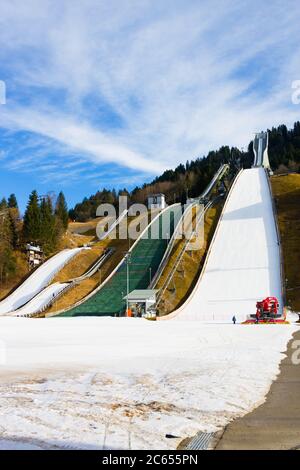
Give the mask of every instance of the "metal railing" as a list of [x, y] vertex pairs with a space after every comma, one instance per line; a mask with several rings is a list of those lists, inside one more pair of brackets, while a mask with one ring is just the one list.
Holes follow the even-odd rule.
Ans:
[[109, 248], [105, 250], [105, 251], [97, 260], [87, 272], [80, 276], [75, 278], [71, 279], [72, 282], [77, 283], [82, 281], [94, 275], [99, 269], [106, 260], [112, 255], [115, 250], [116, 249], [110, 248]]
[[[187, 249], [190, 242], [196, 235], [199, 229], [199, 226], [203, 219], [206, 213], [216, 201], [214, 200], [208, 203], [204, 208], [201, 214], [201, 216], [197, 223], [197, 225], [191, 234], [189, 238], [186, 238], [182, 248], [179, 253], [170, 272], [167, 277], [159, 291], [157, 298], [156, 306], [158, 306], [160, 303], [164, 294], [170, 283]], [[153, 285], [154, 288], [159, 279], [157, 279], [156, 284]], [[215, 198], [218, 199], [220, 198]]]
[[229, 165], [227, 164], [223, 164], [219, 169], [207, 187], [199, 197], [199, 199], [207, 197], [207, 196], [211, 191], [217, 182], [218, 181], [220, 180], [229, 169]]
[[198, 205], [198, 202], [194, 202], [188, 206], [181, 216], [179, 221], [178, 222], [171, 238], [169, 242], [160, 264], [149, 286], [150, 289], [154, 287], [157, 283], [161, 275], [165, 268], [170, 256], [174, 246], [175, 242], [178, 238], [180, 231], [182, 231], [182, 224], [184, 219], [187, 215], [187, 211], [188, 212]]

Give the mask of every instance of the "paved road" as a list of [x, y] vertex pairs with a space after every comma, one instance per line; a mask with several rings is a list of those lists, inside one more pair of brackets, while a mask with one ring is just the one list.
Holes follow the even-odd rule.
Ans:
[[264, 404], [260, 406], [250, 413], [241, 418], [234, 421], [227, 427], [222, 437], [216, 447], [217, 450], [286, 450], [296, 448], [300, 448], [300, 365], [294, 365], [291, 360], [292, 355], [295, 351], [292, 347], [293, 341], [297, 340], [300, 341], [300, 331], [294, 334], [294, 338], [288, 343], [287, 356], [281, 363], [281, 371], [279, 377], [272, 385]]

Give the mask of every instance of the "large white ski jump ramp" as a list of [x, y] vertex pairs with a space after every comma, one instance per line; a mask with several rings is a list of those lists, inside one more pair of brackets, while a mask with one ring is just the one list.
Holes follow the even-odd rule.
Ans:
[[0, 314], [8, 313], [17, 309], [28, 302], [49, 284], [52, 279], [59, 270], [84, 248], [75, 248], [73, 249], [65, 249], [48, 260], [36, 270], [14, 291], [7, 298], [0, 302]]
[[180, 320], [222, 321], [229, 322], [235, 314], [238, 321], [244, 321], [248, 315], [255, 313], [256, 301], [269, 296], [276, 296], [279, 300], [282, 308], [280, 257], [280, 250], [272, 206], [272, 202], [266, 174], [264, 168], [255, 168], [241, 171], [234, 184], [230, 193], [212, 243], [203, 272], [189, 299], [177, 310], [165, 318], [172, 318]]

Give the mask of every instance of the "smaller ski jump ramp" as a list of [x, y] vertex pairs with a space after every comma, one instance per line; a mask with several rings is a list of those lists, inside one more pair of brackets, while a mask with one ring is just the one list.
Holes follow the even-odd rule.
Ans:
[[49, 284], [58, 271], [62, 269], [66, 263], [67, 263], [84, 248], [75, 248], [73, 249], [65, 249], [48, 260], [37, 269], [14, 291], [6, 298], [0, 302], [0, 314], [5, 314], [16, 310], [31, 300]]
[[247, 316], [254, 313], [257, 300], [270, 296], [276, 296], [279, 300], [281, 308], [283, 304], [281, 286], [280, 249], [273, 212], [271, 196], [266, 173], [262, 167], [241, 171], [236, 180], [230, 192], [208, 254], [206, 262], [197, 284], [188, 300], [177, 310], [162, 319], [213, 321], [229, 322], [235, 314], [238, 321], [245, 321]]
[[7, 315], [14, 316], [24, 316], [28, 315], [29, 316], [35, 313], [43, 310], [51, 301], [53, 299], [59, 295], [69, 284], [67, 283], [57, 283], [52, 284], [47, 287], [38, 294], [30, 301], [22, 307], [14, 312], [11, 312]]

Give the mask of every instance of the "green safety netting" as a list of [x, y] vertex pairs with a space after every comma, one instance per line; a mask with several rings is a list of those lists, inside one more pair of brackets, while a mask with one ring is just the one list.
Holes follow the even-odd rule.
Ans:
[[[147, 230], [142, 238], [137, 243], [131, 251], [130, 260], [128, 264], [129, 280], [129, 292], [135, 289], [147, 289], [151, 280], [158, 268], [169, 241], [182, 214], [182, 209], [180, 205], [171, 206], [158, 217]], [[123, 299], [127, 292], [127, 263], [124, 261], [115, 273], [105, 285], [92, 296], [84, 302], [76, 307], [59, 315], [60, 316], [108, 316], [121, 314], [125, 308], [125, 302]]]

